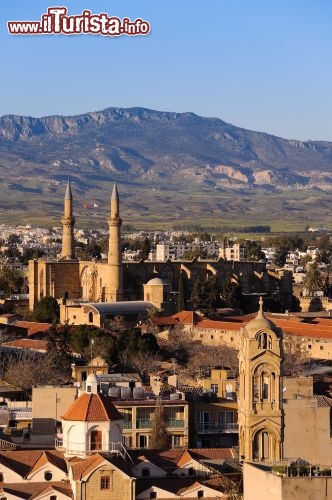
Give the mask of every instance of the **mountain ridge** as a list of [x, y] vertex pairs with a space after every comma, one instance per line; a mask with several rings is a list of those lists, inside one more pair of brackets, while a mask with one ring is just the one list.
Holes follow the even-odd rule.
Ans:
[[[101, 201], [113, 180], [123, 185], [126, 198], [135, 189], [154, 199], [152, 205], [162, 218], [167, 204], [160, 199], [160, 191], [171, 192], [182, 190], [185, 204], [190, 201], [190, 196], [202, 195], [202, 199], [195, 208], [196, 214], [205, 209], [203, 198], [220, 194], [228, 196], [238, 195], [238, 205], [231, 203], [234, 210], [233, 217], [243, 214], [243, 203], [241, 195], [259, 199], [265, 195], [280, 198], [279, 209], [277, 202], [272, 220], [288, 205], [294, 203], [294, 196], [285, 196], [287, 192], [312, 191], [317, 202], [332, 190], [332, 142], [322, 141], [301, 141], [283, 138], [263, 132], [258, 132], [238, 127], [214, 117], [205, 118], [190, 112], [182, 113], [159, 111], [136, 107], [130, 108], [109, 107], [102, 110], [72, 116], [54, 115], [38, 118], [16, 115], [0, 115], [0, 205], [5, 196], [4, 191], [11, 191], [13, 202], [6, 207], [14, 211], [37, 195], [46, 197], [46, 206], [59, 209], [62, 185], [68, 178], [74, 183], [80, 202], [85, 197], [96, 197]], [[309, 218], [306, 196], [301, 197], [292, 209], [292, 218], [300, 223]], [[145, 217], [149, 199], [144, 206], [137, 194], [137, 219]], [[18, 200], [14, 193], [25, 193], [24, 200]], [[177, 218], [186, 217], [186, 213], [180, 213]], [[257, 204], [257, 217], [262, 209]]]

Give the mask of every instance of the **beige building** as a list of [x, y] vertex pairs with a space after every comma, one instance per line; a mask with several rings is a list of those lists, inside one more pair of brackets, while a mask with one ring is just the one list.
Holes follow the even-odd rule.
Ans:
[[297, 477], [296, 468], [293, 476], [289, 477], [274, 472], [268, 467], [256, 464], [245, 463], [243, 468], [244, 490], [243, 500], [332, 500], [332, 477], [319, 475], [312, 471], [312, 476], [305, 476]]
[[[174, 293], [178, 291], [179, 281], [181, 276], [185, 293], [184, 300], [189, 300], [195, 283], [198, 279], [204, 281], [213, 275], [219, 283], [226, 282], [237, 283], [247, 296], [247, 309], [252, 309], [257, 293], [269, 293], [277, 284], [287, 307], [291, 307], [292, 295], [292, 273], [284, 271], [270, 274], [263, 262], [239, 262], [235, 260], [212, 259], [171, 262], [169, 259], [164, 262], [122, 262], [121, 247], [121, 227], [122, 221], [120, 216], [119, 197], [116, 184], [114, 186], [111, 198], [111, 210], [109, 221], [109, 244], [107, 262], [81, 261], [75, 257], [73, 231], [75, 220], [73, 213], [73, 199], [69, 182], [66, 189], [64, 204], [64, 213], [61, 221], [63, 228], [61, 259], [35, 260], [29, 262], [29, 309], [33, 310], [35, 302], [48, 295], [60, 300], [65, 304], [67, 300], [80, 300], [91, 303], [102, 302], [110, 303], [114, 302], [142, 300], [145, 294], [151, 296], [151, 302], [156, 295], [156, 306], [165, 310], [177, 310], [177, 305]], [[152, 290], [151, 280], [157, 277], [163, 281], [162, 297], [157, 297], [159, 292]], [[142, 286], [150, 283], [145, 292]]]

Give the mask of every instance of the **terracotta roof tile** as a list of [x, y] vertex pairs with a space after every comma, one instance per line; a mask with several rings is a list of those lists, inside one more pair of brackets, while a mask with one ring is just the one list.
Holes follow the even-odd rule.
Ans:
[[72, 494], [73, 495], [70, 483], [67, 481], [59, 481], [55, 482], [51, 482], [47, 483], [43, 482], [33, 482], [11, 483], [2, 483], [0, 491], [4, 491], [5, 493], [13, 495], [13, 498], [32, 500], [43, 493], [47, 494], [52, 492], [57, 493], [57, 492], [68, 497], [69, 499], [73, 498]]
[[12, 341], [3, 343], [4, 346], [12, 347], [16, 348], [27, 349], [42, 351], [46, 351], [47, 349], [47, 341], [43, 340], [23, 339], [19, 339]]
[[37, 470], [48, 461], [66, 473], [66, 463], [62, 452], [55, 450], [4, 450], [0, 452], [0, 463], [9, 468], [18, 474], [23, 478], [27, 478], [33, 470]]
[[92, 455], [84, 460], [75, 463], [71, 465], [72, 475], [74, 480], [78, 480], [85, 476], [86, 474], [90, 472], [104, 461], [104, 458], [99, 454], [97, 453]]
[[84, 393], [77, 399], [73, 403], [61, 418], [65, 420], [82, 421], [92, 422], [96, 421], [101, 422], [101, 421], [118, 420], [123, 418], [109, 398], [108, 398], [101, 394], [92, 394]]

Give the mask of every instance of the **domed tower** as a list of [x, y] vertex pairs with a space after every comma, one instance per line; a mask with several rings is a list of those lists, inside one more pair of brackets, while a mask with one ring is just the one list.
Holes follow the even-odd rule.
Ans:
[[84, 457], [89, 454], [100, 451], [113, 451], [119, 447], [122, 440], [123, 418], [109, 398], [98, 392], [98, 382], [95, 374], [91, 374], [87, 377], [86, 384], [86, 390], [75, 400], [62, 417], [63, 439], [63, 447], [65, 448], [67, 456], [76, 455]]
[[240, 379], [239, 388], [238, 415], [240, 451], [240, 458], [245, 461], [259, 461], [268, 462], [279, 461], [282, 457], [283, 425], [282, 392], [282, 332], [276, 325], [265, 317], [263, 310], [263, 301], [260, 297], [258, 316], [248, 323], [241, 333], [239, 357], [239, 375]]
[[112, 302], [121, 301], [123, 293], [122, 263], [121, 244], [121, 227], [122, 221], [119, 212], [119, 197], [116, 183], [114, 183], [111, 199], [111, 212], [109, 222], [109, 240], [108, 263], [110, 268], [109, 287], [109, 297], [108, 301]]
[[75, 221], [72, 208], [73, 201], [70, 182], [68, 181], [65, 194], [64, 201], [64, 213], [63, 217], [61, 221], [63, 228], [62, 245], [61, 258], [66, 259], [75, 259], [74, 244], [74, 237], [73, 233]]
[[169, 296], [171, 285], [165, 283], [160, 277], [155, 277], [151, 279], [145, 284], [143, 284], [144, 294], [144, 300], [153, 303], [157, 309], [163, 310], [168, 312], [169, 300]]

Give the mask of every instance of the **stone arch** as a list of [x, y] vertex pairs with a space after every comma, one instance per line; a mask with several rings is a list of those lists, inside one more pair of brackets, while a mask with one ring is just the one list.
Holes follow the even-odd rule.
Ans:
[[252, 438], [252, 456], [253, 460], [262, 461], [272, 461], [279, 460], [280, 456], [280, 444], [281, 440], [280, 435], [276, 432], [274, 428], [265, 425], [253, 431]]
[[85, 266], [82, 271], [81, 274], [80, 278], [81, 290], [81, 295], [83, 299], [90, 299], [92, 283], [92, 274], [90, 266]]

